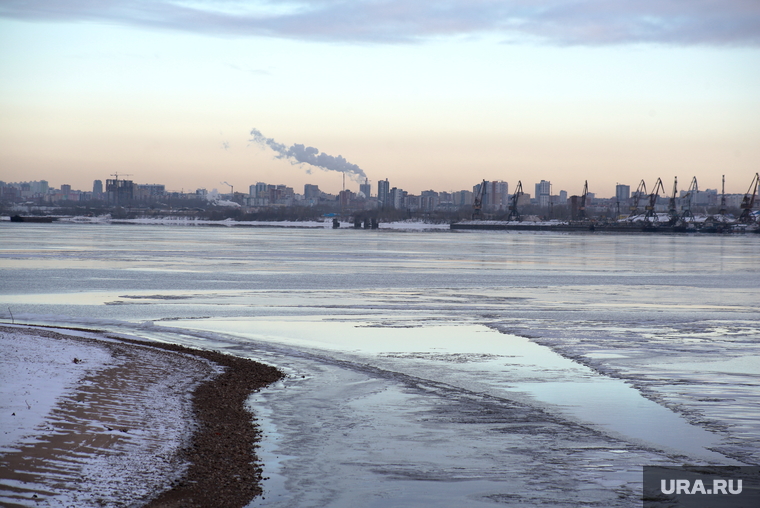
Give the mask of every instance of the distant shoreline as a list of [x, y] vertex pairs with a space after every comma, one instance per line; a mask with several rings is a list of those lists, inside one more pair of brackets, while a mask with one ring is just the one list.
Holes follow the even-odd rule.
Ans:
[[[632, 221], [591, 221], [543, 220], [537, 217], [528, 217], [523, 220], [478, 220], [438, 221], [432, 222], [416, 219], [379, 222], [372, 229], [403, 232], [460, 231], [472, 230], [479, 231], [553, 232], [568, 233], [654, 234], [760, 234], [760, 219], [754, 218], [748, 222], [741, 222], [728, 218], [708, 219], [705, 215], [693, 221], [672, 224], [663, 213], [657, 220], [646, 220], [641, 216]], [[106, 215], [97, 217], [81, 216], [35, 216], [16, 218], [16, 223], [96, 224], [105, 225], [151, 225], [237, 228], [358, 230], [369, 229], [366, 224], [332, 218], [304, 220], [237, 220], [233, 219], [213, 220], [181, 216], [114, 218]], [[0, 215], [0, 222], [10, 222], [12, 218]]]

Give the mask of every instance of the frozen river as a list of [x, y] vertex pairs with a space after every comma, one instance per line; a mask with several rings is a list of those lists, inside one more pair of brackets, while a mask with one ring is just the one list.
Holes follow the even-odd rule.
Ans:
[[279, 366], [289, 377], [251, 400], [266, 436], [260, 451], [266, 466], [265, 498], [255, 501], [254, 506], [536, 506], [640, 506], [641, 466], [664, 464], [760, 464], [760, 283], [760, 236], [669, 236], [450, 231], [423, 232], [59, 224], [13, 224], [0, 222], [0, 318], [19, 322], [84, 327], [226, 351]]

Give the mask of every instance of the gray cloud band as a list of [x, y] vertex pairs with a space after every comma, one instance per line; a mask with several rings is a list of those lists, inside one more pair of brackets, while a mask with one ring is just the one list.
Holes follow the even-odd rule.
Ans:
[[293, 164], [307, 164], [328, 171], [335, 171], [344, 173], [357, 182], [367, 177], [364, 172], [358, 165], [350, 163], [343, 157], [339, 155], [337, 157], [322, 153], [316, 148], [299, 144], [294, 144], [289, 147], [277, 142], [272, 138], [265, 137], [259, 130], [254, 128], [250, 133], [252, 137], [251, 141], [263, 147], [268, 147], [277, 153], [276, 158], [281, 159], [287, 159]]
[[220, 3], [209, 0], [186, 2], [174, 0], [112, 0], [108, 2], [94, 2], [87, 0], [69, 0], [64, 5], [58, 0], [9, 1], [0, 3], [0, 17], [33, 20], [105, 21], [201, 33], [252, 36], [259, 35], [308, 40], [371, 42], [414, 42], [430, 37], [484, 33], [496, 34], [509, 41], [533, 40], [562, 45], [604, 45], [648, 42], [681, 45], [760, 45], [760, 3], [756, 0], [709, 0], [695, 1], [673, 0], [582, 0], [568, 1], [546, 0], [453, 0], [448, 2], [393, 0], [355, 0], [351, 2], [337, 2], [333, 0], [306, 0], [279, 3], [276, 10], [262, 10], [261, 4], [242, 1]]

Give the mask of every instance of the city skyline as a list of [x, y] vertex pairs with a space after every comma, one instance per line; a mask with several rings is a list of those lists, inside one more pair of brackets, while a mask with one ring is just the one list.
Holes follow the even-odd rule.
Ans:
[[604, 10], [588, 0], [556, 8], [552, 2], [452, 2], [443, 7], [424, 3], [412, 8], [391, 0], [381, 5], [356, 1], [351, 8], [325, 2], [274, 4], [235, 2], [116, 2], [100, 5], [72, 4], [61, 10], [52, 2], [42, 0], [0, 6], [0, 115], [0, 181], [43, 180], [85, 189], [117, 172], [144, 183], [164, 183], [170, 190], [225, 188], [223, 181], [242, 189], [258, 181], [280, 183], [297, 188], [309, 182], [332, 194], [342, 189], [342, 174], [291, 161], [255, 138], [254, 130], [286, 147], [304, 146], [361, 168], [374, 185], [387, 177], [397, 187], [417, 193], [432, 187], [440, 191], [470, 189], [473, 181], [522, 181], [527, 190], [542, 179], [571, 194], [579, 194], [585, 180], [597, 195], [614, 196], [616, 183], [654, 182], [659, 176], [669, 190], [675, 175], [685, 184], [695, 175], [703, 188], [720, 188], [721, 175], [726, 175], [726, 193], [743, 193], [760, 164], [760, 5], [741, 1], [685, 5], [680, 2], [611, 2]]
[[[141, 197], [134, 198], [139, 201], [147, 198], [158, 199], [162, 196], [178, 195], [214, 199], [224, 197], [245, 197], [254, 198], [269, 188], [286, 190], [292, 196], [297, 196], [307, 201], [311, 198], [338, 199], [344, 192], [331, 193], [312, 183], [303, 183], [303, 194], [297, 191], [302, 187], [291, 187], [281, 183], [257, 182], [236, 190], [230, 183], [223, 182], [229, 189], [209, 188], [205, 187], [180, 191], [169, 189], [162, 183], [146, 183], [127, 178], [94, 180], [90, 187], [76, 188], [69, 184], [62, 184], [57, 187], [45, 179], [16, 182], [0, 182], [0, 192], [7, 185], [22, 191], [25, 187], [29, 197], [42, 198], [54, 190], [65, 196], [72, 192], [74, 201], [104, 198], [108, 186], [124, 183], [140, 189]], [[592, 200], [627, 202], [639, 191], [639, 187], [617, 182], [613, 195], [609, 196], [597, 192], [585, 185], [581, 192], [575, 193], [562, 189], [555, 189], [550, 181], [542, 180], [534, 185], [534, 193], [528, 192], [529, 186], [520, 181], [511, 188], [508, 181], [486, 181], [486, 191], [482, 196], [484, 205], [500, 207], [506, 207], [516, 191], [544, 209], [552, 204], [564, 204], [570, 196], [580, 196], [587, 193]], [[408, 196], [418, 198], [429, 194], [455, 196], [464, 193], [468, 194], [467, 204], [472, 206], [472, 201], [479, 193], [482, 181], [469, 188], [443, 190], [429, 186], [426, 190], [414, 191], [394, 186], [389, 179], [377, 181], [373, 189], [372, 183], [357, 183], [354, 190], [348, 186], [345, 190], [352, 199], [357, 196], [378, 201], [383, 205]], [[691, 195], [698, 201], [707, 199], [710, 195], [714, 201], [723, 193], [721, 188], [699, 187], [698, 182], [690, 181], [688, 185], [682, 182], [675, 192], [678, 199]], [[651, 183], [641, 191], [640, 196], [657, 194], [660, 200], [672, 197], [673, 186], [664, 184], [658, 189], [656, 183]], [[726, 191], [724, 195], [731, 198], [732, 206], [739, 207], [738, 200], [752, 194], [757, 178], [756, 173], [747, 191], [736, 193]], [[455, 202], [465, 197], [454, 198]], [[696, 193], [692, 191], [696, 182]], [[395, 202], [393, 208], [399, 208]]]

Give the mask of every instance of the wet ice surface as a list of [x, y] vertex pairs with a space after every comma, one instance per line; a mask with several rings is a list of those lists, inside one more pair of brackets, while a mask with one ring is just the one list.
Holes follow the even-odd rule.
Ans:
[[0, 309], [12, 305], [15, 318], [38, 322], [81, 324], [150, 338], [224, 350], [276, 364], [291, 375], [280, 384], [257, 395], [253, 402], [267, 435], [261, 449], [266, 465], [266, 499], [256, 501], [257, 506], [347, 506], [356, 504], [384, 506], [479, 505], [639, 506], [641, 466], [653, 464], [760, 462], [760, 421], [757, 417], [760, 324], [756, 258], [760, 237], [630, 236], [470, 232], [421, 234], [354, 231], [277, 231], [197, 230], [128, 226], [121, 228], [73, 225], [77, 232], [62, 244], [59, 236], [25, 234], [54, 230], [42, 225], [0, 246]]
[[[275, 387], [257, 394], [252, 401], [265, 433], [262, 457], [265, 463], [265, 498], [254, 502], [253, 506], [492, 506], [495, 501], [523, 507], [544, 504], [575, 506], [629, 506], [636, 501], [641, 479], [640, 463], [674, 463], [667, 456], [627, 443], [520, 401], [487, 393], [495, 390], [437, 370], [436, 365], [416, 366], [416, 359], [405, 368], [387, 358], [394, 371], [366, 363], [369, 358], [286, 344], [274, 340], [256, 341], [253, 337], [241, 342], [239, 334], [181, 330], [143, 330], [156, 338], [172, 337], [188, 343], [204, 342], [210, 347], [275, 363], [290, 375]], [[454, 364], [494, 360], [493, 356], [467, 352], [454, 355]]]

